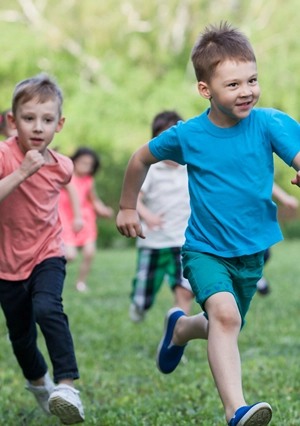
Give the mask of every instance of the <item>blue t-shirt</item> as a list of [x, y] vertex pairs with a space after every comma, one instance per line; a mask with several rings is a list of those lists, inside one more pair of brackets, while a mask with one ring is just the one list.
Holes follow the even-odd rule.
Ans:
[[169, 159], [187, 166], [191, 207], [191, 214], [185, 235], [186, 239], [184, 246], [186, 250], [205, 252], [224, 257], [233, 257], [252, 254], [266, 249], [283, 238], [277, 220], [277, 207], [272, 201], [272, 191], [274, 171], [273, 151], [290, 166], [294, 157], [300, 150], [300, 125], [286, 114], [274, 109], [255, 108], [249, 116], [230, 128], [219, 128], [208, 119], [209, 109], [201, 115], [184, 122], [180, 122], [149, 142], [149, 150], [159, 160]]

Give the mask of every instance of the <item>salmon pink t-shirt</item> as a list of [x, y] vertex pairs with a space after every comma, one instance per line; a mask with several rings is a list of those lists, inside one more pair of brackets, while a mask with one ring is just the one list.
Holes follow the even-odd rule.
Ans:
[[[0, 203], [0, 279], [16, 281], [28, 278], [35, 266], [47, 258], [64, 256], [64, 248], [61, 236], [62, 227], [58, 212], [58, 202], [61, 188], [70, 181], [73, 170], [73, 164], [69, 158], [49, 149], [50, 153], [56, 162], [52, 164], [46, 164], [23, 182], [9, 195]], [[20, 150], [17, 143], [17, 138], [14, 137], [0, 143], [0, 180], [18, 169], [24, 159], [24, 155]]]

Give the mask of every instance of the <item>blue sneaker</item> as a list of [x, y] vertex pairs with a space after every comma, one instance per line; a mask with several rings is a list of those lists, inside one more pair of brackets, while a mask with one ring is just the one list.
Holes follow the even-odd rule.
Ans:
[[235, 416], [232, 418], [228, 424], [228, 426], [264, 426], [268, 425], [272, 417], [272, 408], [268, 403], [264, 402], [260, 402], [249, 406], [244, 406], [240, 408], [235, 412]]
[[164, 334], [161, 340], [157, 349], [156, 356], [156, 363], [157, 367], [162, 373], [167, 374], [173, 372], [179, 363], [182, 357], [186, 345], [180, 346], [174, 345], [171, 341], [174, 329], [177, 321], [181, 316], [185, 316], [185, 313], [179, 308], [171, 308], [167, 313], [165, 319], [164, 330]]

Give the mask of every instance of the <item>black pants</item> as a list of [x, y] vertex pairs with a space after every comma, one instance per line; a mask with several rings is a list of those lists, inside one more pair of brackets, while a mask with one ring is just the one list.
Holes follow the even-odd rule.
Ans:
[[63, 311], [62, 298], [62, 293], [65, 274], [65, 258], [54, 257], [45, 260], [35, 267], [28, 279], [20, 281], [9, 281], [0, 279], [0, 303], [5, 316], [14, 353], [25, 377], [29, 380], [36, 380], [44, 376], [47, 370], [47, 365], [37, 346], [37, 323], [42, 331], [53, 367], [54, 382], [68, 378], [75, 379], [79, 377], [75, 356], [73, 342], [68, 323], [68, 319]]

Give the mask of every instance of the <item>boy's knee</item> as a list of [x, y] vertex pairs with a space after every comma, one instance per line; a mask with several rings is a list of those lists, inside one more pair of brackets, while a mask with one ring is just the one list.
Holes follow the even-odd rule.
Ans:
[[34, 303], [34, 307], [35, 317], [38, 324], [41, 324], [48, 321], [49, 317], [51, 319], [55, 317], [56, 315], [60, 315], [62, 312], [62, 308], [60, 304], [54, 302], [48, 303], [44, 303], [41, 301], [37, 301]]
[[241, 316], [237, 308], [238, 307], [230, 306], [224, 306], [224, 308], [217, 311], [214, 316], [215, 320], [224, 328], [227, 329], [231, 329], [240, 328], [241, 326]]
[[227, 329], [231, 329], [240, 328], [241, 326], [242, 319], [236, 303], [233, 297], [228, 293], [228, 300], [224, 300], [215, 298], [214, 300], [209, 301], [207, 308], [208, 315], [210, 324], [213, 321], [218, 324], [223, 328]]

